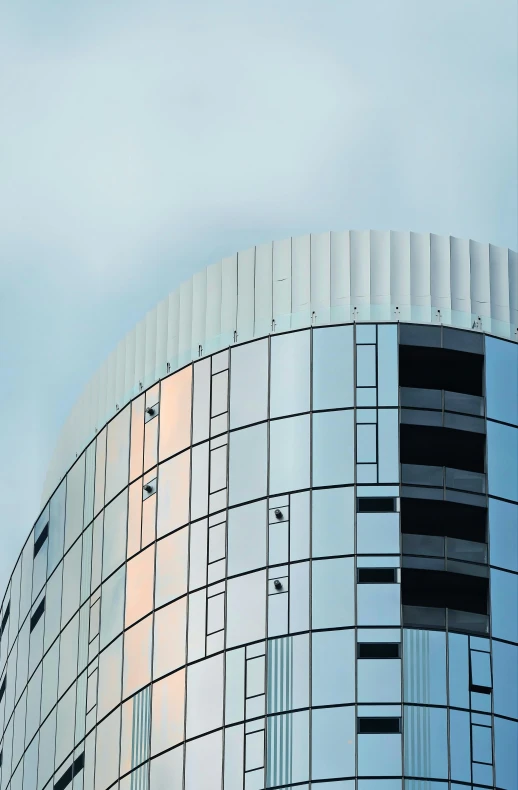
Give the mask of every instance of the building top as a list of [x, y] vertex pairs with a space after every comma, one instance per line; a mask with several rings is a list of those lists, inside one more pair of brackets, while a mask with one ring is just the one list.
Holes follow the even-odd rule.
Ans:
[[509, 249], [457, 238], [426, 233], [383, 231], [342, 231], [301, 236], [263, 244], [223, 259], [199, 272], [164, 299], [122, 339], [84, 389], [62, 428], [47, 473], [41, 500], [44, 504], [74, 461], [105, 423], [141, 390], [193, 360], [239, 342], [297, 328], [350, 322], [389, 321], [442, 324], [478, 330], [518, 342], [518, 253]]

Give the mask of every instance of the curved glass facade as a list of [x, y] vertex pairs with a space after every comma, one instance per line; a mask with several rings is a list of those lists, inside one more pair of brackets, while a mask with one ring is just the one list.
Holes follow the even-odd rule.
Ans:
[[302, 329], [243, 343], [188, 365], [137, 396], [104, 427], [66, 475], [35, 524], [12, 575], [1, 608], [0, 679], [0, 790], [107, 790], [261, 790], [265, 788], [317, 790], [456, 790], [485, 787], [516, 790], [518, 779], [518, 344], [475, 332], [411, 324], [372, 323]]

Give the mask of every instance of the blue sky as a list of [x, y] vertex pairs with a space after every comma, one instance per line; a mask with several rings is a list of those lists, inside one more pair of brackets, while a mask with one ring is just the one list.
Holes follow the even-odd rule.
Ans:
[[0, 395], [3, 418], [0, 434], [0, 586], [3, 590], [13, 563], [38, 512], [44, 472], [60, 427], [86, 381], [120, 339], [158, 300], [197, 270], [225, 255], [262, 241], [312, 231], [364, 228], [434, 231], [518, 248], [517, 101], [517, 0], [263, 0], [259, 3], [159, 0], [90, 0], [4, 0], [0, 10]]

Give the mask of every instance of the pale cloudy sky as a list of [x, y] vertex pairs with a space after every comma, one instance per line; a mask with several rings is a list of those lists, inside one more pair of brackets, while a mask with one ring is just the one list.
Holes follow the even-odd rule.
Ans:
[[158, 300], [197, 270], [225, 255], [259, 242], [305, 232], [351, 228], [399, 229], [452, 234], [517, 248], [518, 177], [517, 172], [517, 0], [269, 0], [233, 2], [226, 0], [89, 0], [4, 0], [0, 8], [0, 391], [2, 420], [0, 431], [0, 590], [37, 515], [45, 469], [60, 427], [86, 381], [120, 339]]

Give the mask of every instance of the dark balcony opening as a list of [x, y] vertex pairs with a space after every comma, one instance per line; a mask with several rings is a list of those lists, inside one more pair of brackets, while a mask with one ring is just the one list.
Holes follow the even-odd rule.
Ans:
[[402, 602], [403, 606], [445, 608], [484, 615], [488, 615], [488, 579], [480, 576], [475, 576], [436, 570], [429, 570], [410, 568], [402, 568], [402, 581], [401, 586]]
[[361, 513], [366, 512], [396, 512], [396, 501], [394, 497], [357, 497], [357, 511]]
[[400, 643], [395, 642], [387, 643], [366, 642], [357, 644], [357, 657], [361, 659], [383, 659], [392, 658], [396, 659], [400, 657]]
[[401, 722], [400, 718], [394, 717], [358, 717], [358, 734], [374, 734], [397, 733], [401, 731]]
[[483, 396], [483, 372], [484, 358], [481, 354], [469, 353], [443, 348], [437, 348], [407, 345], [400, 345], [399, 352], [399, 380], [400, 386], [438, 390], [447, 390], [451, 392], [479, 396]]
[[439, 467], [445, 466], [460, 470], [464, 470], [482, 473], [485, 471], [485, 435], [468, 431], [462, 431], [451, 428], [400, 424], [400, 455], [402, 464], [425, 465]]
[[438, 536], [485, 543], [486, 539], [487, 509], [485, 508], [441, 500], [401, 498], [401, 530], [403, 534]]
[[362, 567], [357, 569], [357, 582], [361, 584], [366, 583], [377, 584], [392, 583], [396, 583], [396, 568], [378, 568]]

